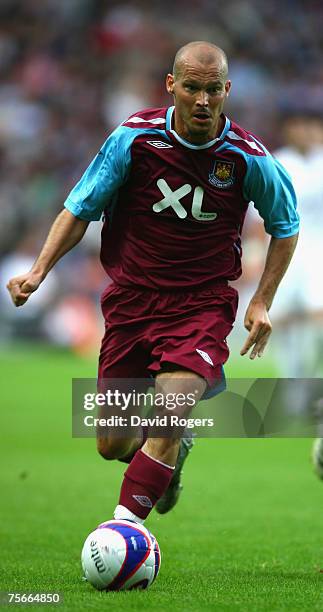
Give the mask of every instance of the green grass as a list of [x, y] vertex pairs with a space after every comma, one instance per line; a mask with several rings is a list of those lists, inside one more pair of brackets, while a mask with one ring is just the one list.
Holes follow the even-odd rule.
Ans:
[[[206, 610], [245, 611], [318, 611], [323, 609], [323, 574], [319, 571], [323, 561], [323, 517], [322, 513], [323, 485], [313, 476], [309, 460], [311, 441], [307, 439], [270, 439], [198, 440], [185, 470], [183, 498], [173, 512], [163, 517], [153, 513], [146, 524], [158, 538], [162, 552], [162, 564], [159, 578], [148, 592], [99, 593], [81, 580], [80, 551], [85, 537], [100, 522], [112, 516], [124, 467], [116, 462], [107, 463], [96, 454], [94, 440], [71, 438], [71, 377], [95, 377], [96, 365], [92, 360], [83, 360], [61, 351], [26, 348], [1, 352], [2, 387], [1, 398], [1, 558], [0, 589], [21, 592], [64, 592], [64, 604], [57, 609], [77, 611], [139, 610], [184, 612]], [[35, 609], [54, 609], [58, 607], [37, 605]], [[237, 376], [238, 372], [233, 363], [230, 374]]]

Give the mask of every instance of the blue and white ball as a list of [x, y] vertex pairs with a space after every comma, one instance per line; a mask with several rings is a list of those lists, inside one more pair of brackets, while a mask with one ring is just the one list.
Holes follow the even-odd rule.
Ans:
[[86, 539], [82, 551], [81, 558], [83, 570], [86, 580], [99, 590], [112, 590], [145, 589], [150, 586], [158, 575], [161, 559], [159, 546], [155, 537], [142, 525], [126, 520], [110, 520], [99, 525]]

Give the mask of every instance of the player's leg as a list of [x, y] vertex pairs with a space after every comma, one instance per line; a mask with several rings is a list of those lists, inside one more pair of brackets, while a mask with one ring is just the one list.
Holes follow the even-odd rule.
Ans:
[[[120, 495], [119, 503], [115, 511], [114, 517], [143, 522], [157, 502], [163, 495], [168, 488], [173, 477], [180, 446], [181, 433], [180, 431], [168, 437], [148, 438], [141, 450], [136, 453], [125, 473]], [[178, 371], [160, 374], [156, 378], [156, 392], [166, 395], [170, 393], [182, 394], [195, 393], [196, 403], [202, 396], [206, 388], [207, 384], [203, 378], [193, 371]], [[181, 417], [187, 417], [192, 409], [192, 405], [188, 403], [174, 409], [174, 413]]]
[[[237, 292], [231, 287], [226, 286], [197, 293], [189, 293], [179, 296], [169, 295], [167, 304], [162, 303], [163, 313], [168, 312], [170, 316], [170, 321], [164, 321], [164, 331], [160, 323], [156, 330], [156, 341], [152, 354], [153, 360], [149, 367], [153, 371], [157, 371], [166, 367], [170, 371], [182, 368], [193, 372], [207, 382], [207, 387], [201, 399], [209, 399], [225, 390], [225, 380], [223, 366], [229, 355], [229, 351], [226, 339], [232, 328], [237, 306]], [[156, 511], [163, 514], [172, 509], [177, 502], [182, 489], [181, 478], [183, 465], [193, 446], [193, 441], [191, 430], [186, 430], [180, 442], [178, 454], [174, 473], [168, 488], [156, 504]]]
[[[168, 488], [156, 504], [155, 509], [160, 514], [164, 514], [170, 511], [177, 503], [183, 488], [181, 480], [182, 476], [182, 471], [186, 460], [194, 445], [194, 441], [192, 431], [191, 429], [185, 429], [184, 434], [181, 438], [174, 472]], [[223, 369], [222, 367], [221, 378], [217, 379], [213, 384], [206, 389], [201, 398], [203, 400], [209, 400], [225, 390], [226, 386], [225, 378]]]
[[[184, 397], [189, 397], [194, 393], [195, 403], [193, 407], [190, 402], [183, 402], [183, 405], [177, 405], [171, 409], [171, 413], [182, 418], [187, 418], [204, 393], [207, 387], [207, 381], [200, 375], [192, 371], [178, 368], [168, 372], [164, 371], [156, 376], [156, 383], [155, 390], [156, 394], [165, 396], [163, 397], [180, 395]], [[172, 431], [166, 432], [165, 437], [149, 437], [143, 447], [143, 451], [155, 459], [171, 465], [175, 465], [178, 453], [178, 447], [182, 432], [179, 428], [172, 438]]]
[[[103, 314], [105, 322], [105, 333], [102, 341], [99, 359], [98, 376], [98, 390], [104, 394], [107, 390], [112, 391], [120, 385], [124, 391], [130, 390], [142, 391], [146, 390], [149, 376], [147, 368], [150, 359], [150, 355], [143, 343], [145, 336], [145, 324], [146, 302], [142, 298], [142, 293], [136, 289], [124, 288], [112, 284], [103, 293], [101, 301]], [[128, 463], [135, 452], [144, 442], [147, 436], [146, 431], [139, 426], [136, 432], [133, 427], [128, 431], [120, 427], [97, 428], [97, 449], [100, 455], [106, 460], [117, 459]], [[125, 416], [120, 407], [106, 405], [101, 408], [99, 416], [104, 418], [110, 415], [119, 416]]]
[[[100, 353], [98, 375], [98, 392], [105, 394], [109, 390], [109, 398], [113, 398], [115, 391], [122, 392], [130, 392], [134, 390], [139, 393], [147, 390], [147, 357], [141, 346], [140, 341], [128, 331], [118, 330], [112, 333], [110, 328], [104, 336]], [[137, 449], [145, 442], [147, 435], [146, 431], [141, 427], [128, 429], [117, 425], [114, 427], [97, 427], [97, 450], [102, 457], [107, 460], [119, 460], [129, 462]], [[112, 417], [124, 417], [126, 413], [121, 410], [120, 405], [113, 405], [107, 402], [104, 406], [100, 407], [98, 417], [105, 419]]]
[[[145, 443], [147, 436], [147, 428], [138, 425], [137, 427], [128, 427], [122, 426], [118, 423], [118, 419], [122, 418], [128, 420], [128, 415], [131, 410], [131, 405], [128, 405], [126, 412], [122, 412], [119, 405], [105, 405], [100, 407], [98, 417], [103, 420], [114, 418], [116, 426], [97, 426], [97, 450], [102, 457], [107, 460], [119, 460], [128, 463], [130, 462], [135, 452]], [[141, 377], [136, 379], [132, 378], [128, 380], [121, 379], [120, 376], [107, 379], [99, 380], [99, 391], [105, 394], [108, 388], [111, 398], [117, 388], [118, 393], [129, 393], [133, 394], [134, 389], [137, 394], [142, 393], [147, 390], [144, 377], [141, 371]], [[133, 377], [134, 369], [131, 370], [131, 360], [129, 360], [129, 365], [127, 365], [127, 372], [131, 371]], [[113, 367], [111, 373], [116, 371]], [[118, 367], [118, 373], [120, 373], [120, 367]], [[118, 379], [120, 379], [120, 384], [118, 384]]]

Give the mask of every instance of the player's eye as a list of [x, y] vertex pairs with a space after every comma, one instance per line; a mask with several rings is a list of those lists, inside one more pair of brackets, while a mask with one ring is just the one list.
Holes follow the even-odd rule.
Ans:
[[191, 84], [185, 84], [184, 86], [187, 91], [192, 92], [196, 91], [197, 89], [197, 87]]
[[214, 86], [216, 87], [212, 87], [207, 90], [209, 94], [217, 95], [221, 93], [222, 93], [222, 86]]

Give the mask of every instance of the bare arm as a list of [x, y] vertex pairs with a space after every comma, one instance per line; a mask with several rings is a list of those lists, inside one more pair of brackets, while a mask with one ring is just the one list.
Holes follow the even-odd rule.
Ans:
[[15, 306], [20, 306], [24, 304], [33, 292], [37, 289], [48, 273], [58, 260], [75, 246], [82, 238], [87, 228], [89, 222], [76, 217], [65, 208], [57, 217], [52, 226], [40, 254], [29, 272], [13, 278], [8, 282], [7, 286]]
[[240, 354], [245, 355], [252, 348], [250, 358], [253, 359], [257, 356], [261, 357], [269, 338], [272, 328], [268, 314], [276, 292], [279, 285], [289, 265], [297, 243], [298, 234], [285, 238], [276, 238], [272, 237], [268, 249], [264, 271], [261, 278], [257, 289], [248, 306], [245, 316], [244, 324], [249, 334]]

